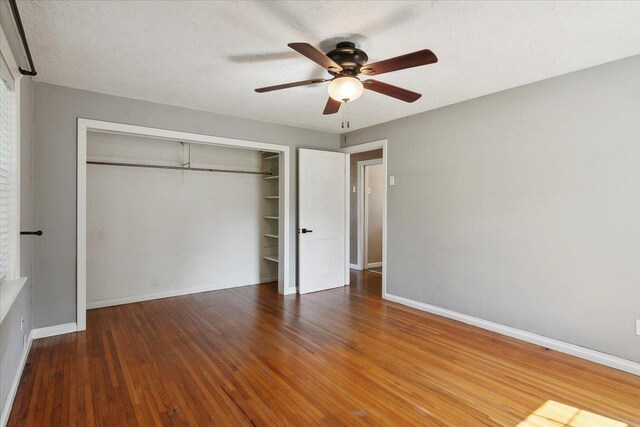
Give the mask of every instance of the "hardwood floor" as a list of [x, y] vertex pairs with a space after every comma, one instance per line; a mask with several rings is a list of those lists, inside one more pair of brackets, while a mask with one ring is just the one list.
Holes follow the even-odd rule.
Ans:
[[87, 313], [87, 332], [36, 340], [32, 346], [8, 425], [43, 425], [64, 426], [87, 425], [123, 426], [178, 425], [440, 425], [444, 426], [507, 425], [576, 425], [611, 426], [640, 425], [640, 377], [628, 374], [380, 299], [380, 274], [353, 272], [352, 286], [308, 295], [281, 297], [273, 285], [245, 287], [92, 310]]

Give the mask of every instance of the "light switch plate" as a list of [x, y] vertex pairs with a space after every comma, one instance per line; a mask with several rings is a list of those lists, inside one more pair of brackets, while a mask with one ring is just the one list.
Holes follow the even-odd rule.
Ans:
[[636, 319], [636, 335], [640, 336], [640, 319]]
[[390, 186], [394, 186], [395, 184], [395, 176], [390, 176], [389, 179], [389, 184]]

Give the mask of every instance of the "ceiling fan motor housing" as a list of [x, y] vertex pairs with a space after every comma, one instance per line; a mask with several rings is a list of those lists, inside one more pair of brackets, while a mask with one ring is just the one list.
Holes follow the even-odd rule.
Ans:
[[328, 69], [329, 73], [335, 76], [338, 75], [358, 75], [361, 67], [368, 62], [368, 55], [360, 49], [356, 48], [354, 43], [345, 41], [337, 44], [336, 48], [325, 54], [344, 69], [341, 73], [340, 71]]

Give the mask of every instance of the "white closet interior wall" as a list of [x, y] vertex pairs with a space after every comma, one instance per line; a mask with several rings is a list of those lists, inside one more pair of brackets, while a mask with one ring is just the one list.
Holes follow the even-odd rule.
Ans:
[[[262, 255], [264, 217], [263, 175], [252, 174], [204, 172], [94, 165], [87, 165], [87, 307], [92, 308], [128, 302], [260, 283], [277, 279], [277, 268], [266, 267]], [[182, 147], [180, 142], [115, 134], [92, 132], [88, 136], [87, 160], [179, 166], [182, 160], [187, 161], [188, 146]], [[251, 171], [261, 171], [260, 153], [256, 151], [197, 144], [190, 144], [192, 167], [215, 168]]]

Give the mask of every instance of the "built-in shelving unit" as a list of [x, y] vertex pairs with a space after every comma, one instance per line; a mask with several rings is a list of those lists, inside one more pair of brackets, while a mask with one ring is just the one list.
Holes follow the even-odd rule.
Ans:
[[279, 259], [280, 223], [279, 209], [280, 205], [279, 200], [280, 196], [279, 191], [279, 165], [280, 155], [272, 152], [261, 152], [261, 170], [267, 175], [264, 175], [262, 191], [263, 196], [262, 209], [262, 215], [263, 219], [261, 228], [262, 238], [261, 254], [263, 261], [261, 267], [261, 277], [278, 278]]

